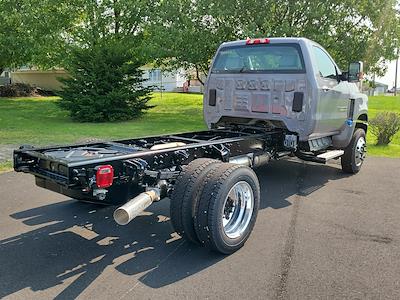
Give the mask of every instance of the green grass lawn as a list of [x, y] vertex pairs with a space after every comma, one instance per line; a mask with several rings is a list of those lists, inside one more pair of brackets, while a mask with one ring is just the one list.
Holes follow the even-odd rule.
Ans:
[[[395, 97], [393, 96], [374, 96], [369, 98], [369, 119], [375, 117], [378, 112], [388, 111], [396, 112], [400, 114], [400, 96]], [[368, 148], [368, 154], [371, 155], [391, 157], [400, 157], [400, 131], [396, 134], [391, 144], [387, 146], [375, 146], [376, 138], [369, 131], [367, 136]]]
[[[66, 112], [59, 109], [56, 104], [57, 97], [35, 98], [16, 98], [12, 99], [0, 98], [0, 145], [15, 145], [24, 144], [41, 145], [73, 143], [90, 139], [116, 139], [138, 137], [169, 133], [174, 133], [197, 130], [202, 130], [206, 128], [202, 116], [202, 95], [192, 94], [163, 93], [162, 100], [160, 93], [155, 93], [150, 103], [155, 106], [139, 119], [133, 121], [110, 123], [78, 123], [71, 120]], [[386, 110], [400, 112], [400, 97], [386, 96], [369, 97], [370, 119], [378, 112]], [[398, 133], [390, 146], [380, 147], [374, 145], [375, 141], [374, 137], [368, 132], [368, 147], [369, 154], [374, 155], [394, 157], [400, 157], [400, 133]], [[0, 171], [10, 168], [10, 162], [0, 162]]]
[[202, 95], [192, 94], [163, 93], [162, 99], [158, 92], [149, 104], [156, 106], [139, 119], [133, 121], [109, 123], [80, 123], [72, 121], [68, 116], [67, 112], [61, 110], [56, 104], [57, 97], [37, 98], [30, 98], [0, 99], [0, 144], [31, 144], [36, 145], [59, 144], [67, 144], [92, 138], [105, 139], [115, 139], [137, 137], [167, 133], [200, 130], [205, 128], [202, 117]]

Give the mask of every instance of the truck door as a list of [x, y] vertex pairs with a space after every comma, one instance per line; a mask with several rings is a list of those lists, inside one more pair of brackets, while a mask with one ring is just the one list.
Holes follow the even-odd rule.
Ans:
[[345, 123], [348, 116], [348, 112], [350, 101], [350, 89], [348, 81], [342, 81], [338, 82], [336, 74], [338, 70], [329, 55], [321, 48], [317, 46], [313, 46], [313, 53], [318, 71], [316, 77], [318, 88], [316, 100], [318, 101], [317, 105], [316, 124], [316, 133], [334, 133], [340, 130]]

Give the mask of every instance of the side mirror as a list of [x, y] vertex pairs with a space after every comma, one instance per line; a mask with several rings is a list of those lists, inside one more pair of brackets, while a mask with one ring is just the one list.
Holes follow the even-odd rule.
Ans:
[[359, 61], [360, 62], [353, 62], [349, 64], [348, 79], [349, 82], [358, 82], [362, 80], [363, 78], [363, 62]]

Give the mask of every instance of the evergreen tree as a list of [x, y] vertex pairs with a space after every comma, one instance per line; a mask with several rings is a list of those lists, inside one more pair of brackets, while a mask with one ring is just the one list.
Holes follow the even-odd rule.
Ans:
[[72, 50], [67, 68], [70, 77], [66, 79], [60, 79], [65, 86], [60, 93], [61, 98], [59, 105], [70, 112], [71, 117], [76, 120], [82, 122], [99, 122], [129, 120], [141, 115], [146, 110], [152, 107], [147, 104], [150, 99], [151, 88], [143, 86], [144, 79], [142, 77], [143, 71], [138, 68], [143, 64], [136, 57], [127, 44], [120, 40], [108, 40], [96, 44], [86, 48], [77, 47]]

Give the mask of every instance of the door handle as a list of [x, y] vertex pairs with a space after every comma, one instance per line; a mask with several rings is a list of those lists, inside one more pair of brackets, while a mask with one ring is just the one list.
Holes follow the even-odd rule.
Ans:
[[344, 112], [342, 111], [347, 111], [347, 108], [349, 107], [345, 106], [339, 106], [337, 107], [339, 111]]

